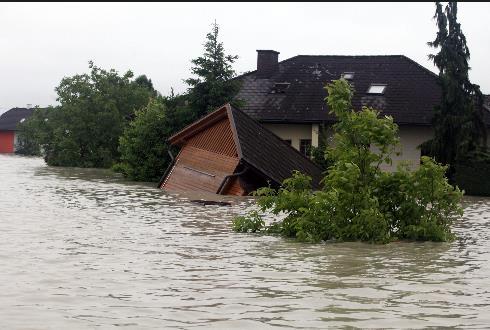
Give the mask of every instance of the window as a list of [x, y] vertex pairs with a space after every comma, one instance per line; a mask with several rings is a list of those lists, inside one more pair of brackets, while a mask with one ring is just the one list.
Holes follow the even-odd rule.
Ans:
[[386, 88], [386, 85], [384, 84], [371, 84], [369, 88], [367, 93], [370, 94], [383, 94]]
[[276, 82], [273, 88], [270, 93], [285, 93], [286, 89], [288, 89], [290, 85], [290, 83], [286, 82]]
[[354, 72], [344, 72], [343, 74], [342, 72], [341, 78], [343, 78], [347, 80], [353, 80], [354, 78]]
[[290, 139], [286, 139], [283, 141], [290, 145], [292, 144], [292, 140]]
[[312, 140], [310, 139], [300, 139], [300, 151], [303, 155], [308, 156], [309, 156], [312, 143]]

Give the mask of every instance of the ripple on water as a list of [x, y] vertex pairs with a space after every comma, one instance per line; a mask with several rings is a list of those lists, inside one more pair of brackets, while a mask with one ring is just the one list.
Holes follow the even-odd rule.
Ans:
[[459, 239], [451, 243], [394, 243], [382, 246], [357, 243], [325, 244], [301, 244], [275, 237], [235, 234], [229, 228], [233, 215], [242, 214], [252, 206], [248, 200], [234, 199], [231, 207], [198, 205], [183, 196], [167, 194], [148, 184], [128, 182], [107, 170], [46, 167], [41, 159], [1, 155], [0, 163], [0, 327], [11, 329], [87, 328], [117, 326], [131, 328], [260, 328], [285, 327], [310, 329], [330, 327], [380, 327], [385, 328], [466, 327], [482, 328], [490, 324], [490, 261], [490, 199], [469, 197], [465, 199], [465, 217], [453, 225]]

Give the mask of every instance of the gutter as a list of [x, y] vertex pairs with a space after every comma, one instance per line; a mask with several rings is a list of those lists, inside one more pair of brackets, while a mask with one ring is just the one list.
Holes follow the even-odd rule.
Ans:
[[230, 178], [233, 178], [239, 176], [243, 174], [247, 171], [248, 171], [248, 167], [244, 167], [246, 168], [240, 172], [229, 175], [226, 176], [223, 180], [221, 184], [218, 189], [217, 194], [220, 195], [221, 195], [223, 191], [226, 184]]

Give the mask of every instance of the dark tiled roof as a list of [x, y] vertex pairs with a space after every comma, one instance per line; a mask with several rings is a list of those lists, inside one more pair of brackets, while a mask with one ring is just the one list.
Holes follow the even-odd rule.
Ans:
[[[299, 55], [279, 63], [279, 70], [269, 78], [257, 78], [257, 70], [239, 77], [242, 82], [242, 87], [237, 97], [243, 99], [246, 103], [242, 110], [255, 119], [265, 122], [308, 122], [333, 121], [333, 117], [328, 114], [328, 108], [324, 99], [327, 94], [324, 86], [333, 80], [339, 79], [344, 72], [354, 72], [353, 86], [356, 91], [353, 101], [354, 108], [358, 109], [365, 105], [381, 110], [383, 114], [391, 115], [397, 124], [417, 124], [426, 125], [430, 124], [433, 112], [433, 107], [440, 102], [441, 91], [437, 81], [437, 75], [405, 56], [400, 55], [392, 56], [311, 56]], [[370, 95], [366, 93], [371, 83], [388, 84], [384, 95]], [[291, 84], [281, 93], [270, 93], [275, 84], [285, 82]]]
[[228, 111], [233, 119], [231, 121], [236, 131], [239, 147], [239, 153], [241, 158], [247, 163], [259, 170], [277, 183], [282, 183], [284, 179], [291, 177], [292, 171], [297, 170], [311, 176], [314, 188], [319, 188], [319, 184], [322, 177], [322, 172], [315, 164], [277, 136], [241, 111], [231, 106]]
[[27, 109], [29, 108], [12, 108], [0, 116], [0, 130], [17, 130], [17, 126], [23, 118], [25, 119], [29, 117], [33, 113], [34, 109], [33, 108]]

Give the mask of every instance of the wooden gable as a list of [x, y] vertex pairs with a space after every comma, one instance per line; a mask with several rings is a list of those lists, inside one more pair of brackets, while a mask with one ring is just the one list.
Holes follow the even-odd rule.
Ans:
[[182, 147], [170, 171], [166, 172], [162, 178], [160, 188], [171, 191], [200, 191], [220, 194], [245, 195], [259, 188], [270, 184], [278, 186], [296, 170], [311, 176], [313, 189], [317, 189], [322, 176], [321, 169], [281, 139], [239, 110], [227, 104], [185, 128], [168, 139], [172, 145], [178, 145]]
[[182, 149], [176, 158], [174, 166], [164, 182], [162, 183], [161, 188], [169, 191], [204, 191], [213, 193], [217, 193], [227, 175], [233, 174], [239, 162], [239, 159], [229, 119], [225, 110], [223, 117], [216, 120], [211, 121], [208, 126], [201, 127], [190, 135], [181, 140]]

